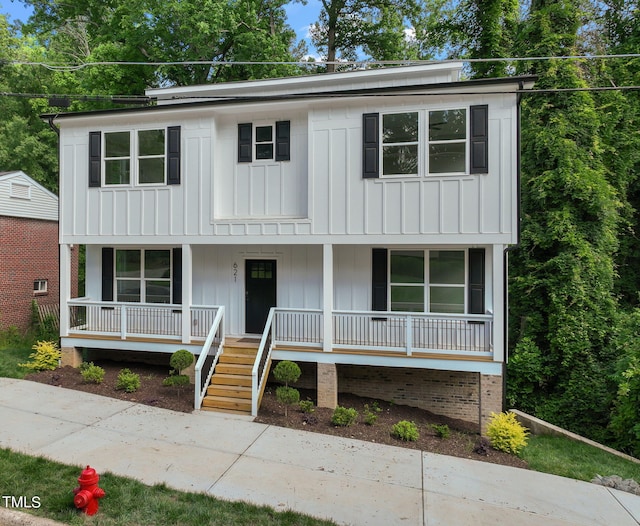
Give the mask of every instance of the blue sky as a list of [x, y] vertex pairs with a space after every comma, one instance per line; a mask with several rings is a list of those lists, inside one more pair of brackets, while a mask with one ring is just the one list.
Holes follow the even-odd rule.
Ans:
[[[289, 24], [296, 32], [298, 40], [305, 39], [309, 25], [317, 20], [319, 15], [321, 5], [320, 0], [307, 0], [307, 4], [303, 5], [298, 2], [292, 2], [286, 8]], [[26, 21], [32, 11], [30, 7], [26, 7], [20, 2], [16, 0], [0, 0], [0, 13], [8, 15], [9, 19], [14, 22], [19, 20]], [[313, 52], [310, 42], [307, 41], [310, 51]]]

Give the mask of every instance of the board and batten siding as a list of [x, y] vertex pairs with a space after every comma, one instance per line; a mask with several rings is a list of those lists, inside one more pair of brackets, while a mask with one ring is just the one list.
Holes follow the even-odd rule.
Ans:
[[[62, 123], [61, 158], [63, 207], [62, 229], [64, 242], [90, 243], [94, 242], [135, 243], [174, 242], [176, 237], [189, 244], [260, 242], [262, 236], [268, 244], [282, 242], [281, 236], [295, 236], [295, 242], [369, 243], [387, 239], [399, 244], [412, 237], [415, 242], [476, 244], [516, 243], [517, 199], [517, 114], [513, 95], [482, 95], [454, 103], [451, 98], [411, 97], [399, 104], [397, 99], [368, 101], [323, 101], [303, 112], [293, 106], [261, 109], [238, 107], [236, 111], [175, 109], [166, 115], [160, 111], [141, 115], [133, 124], [128, 117], [116, 116], [94, 121], [81, 119]], [[362, 179], [362, 114], [373, 111], [408, 111], [463, 107], [478, 103], [489, 104], [489, 174], [478, 174]], [[88, 133], [98, 127], [102, 132], [179, 125], [182, 131], [182, 173], [181, 184], [88, 188]], [[244, 122], [267, 123], [285, 119], [291, 122], [291, 161], [237, 163], [237, 125]]]
[[0, 215], [51, 221], [58, 221], [58, 198], [22, 172], [0, 175]]

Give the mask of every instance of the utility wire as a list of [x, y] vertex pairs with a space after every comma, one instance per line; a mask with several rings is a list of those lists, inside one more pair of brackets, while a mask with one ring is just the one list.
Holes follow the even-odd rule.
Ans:
[[108, 61], [90, 62], [79, 64], [50, 64], [42, 62], [16, 61], [2, 61], [6, 64], [26, 66], [37, 66], [56, 71], [74, 71], [97, 66], [191, 66], [198, 65], [221, 66], [248, 65], [280, 65], [303, 66], [311, 67], [321, 65], [327, 65], [358, 66], [362, 67], [384, 65], [400, 65], [441, 64], [461, 62], [475, 63], [500, 62], [545, 61], [554, 60], [592, 60], [630, 58], [640, 58], [640, 53], [625, 53], [627, 54], [593, 55], [580, 55], [525, 57], [477, 58], [446, 59], [374, 60], [340, 61], [326, 61], [322, 60], [312, 61], [229, 61], [225, 60], [152, 62], [122, 61]]

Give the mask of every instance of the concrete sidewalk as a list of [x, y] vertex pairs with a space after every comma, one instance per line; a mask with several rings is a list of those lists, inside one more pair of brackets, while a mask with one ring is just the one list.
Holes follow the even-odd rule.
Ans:
[[[107, 471], [138, 479], [147, 484], [163, 483], [180, 490], [206, 493], [223, 499], [241, 500], [282, 510], [290, 509], [347, 525], [491, 525], [640, 525], [640, 497], [588, 483], [531, 471], [359, 441], [253, 423], [250, 418], [204, 412], [184, 414], [27, 381], [0, 378], [0, 446], [84, 467], [89, 464], [102, 474]], [[10, 493], [10, 488], [0, 488], [2, 494]], [[41, 496], [42, 506], [46, 506], [46, 496]], [[77, 481], [69, 481], [70, 492]]]

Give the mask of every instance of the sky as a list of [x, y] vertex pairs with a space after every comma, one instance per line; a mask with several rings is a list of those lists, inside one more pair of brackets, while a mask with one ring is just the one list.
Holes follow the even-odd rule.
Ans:
[[[310, 42], [307, 37], [308, 29], [309, 25], [318, 19], [321, 4], [320, 0], [307, 0], [306, 6], [298, 2], [291, 2], [286, 8], [289, 25], [295, 30], [298, 40], [306, 39], [311, 54], [314, 52]], [[0, 13], [7, 15], [11, 22], [21, 21], [26, 22], [32, 11], [31, 8], [16, 0], [0, 0]]]

